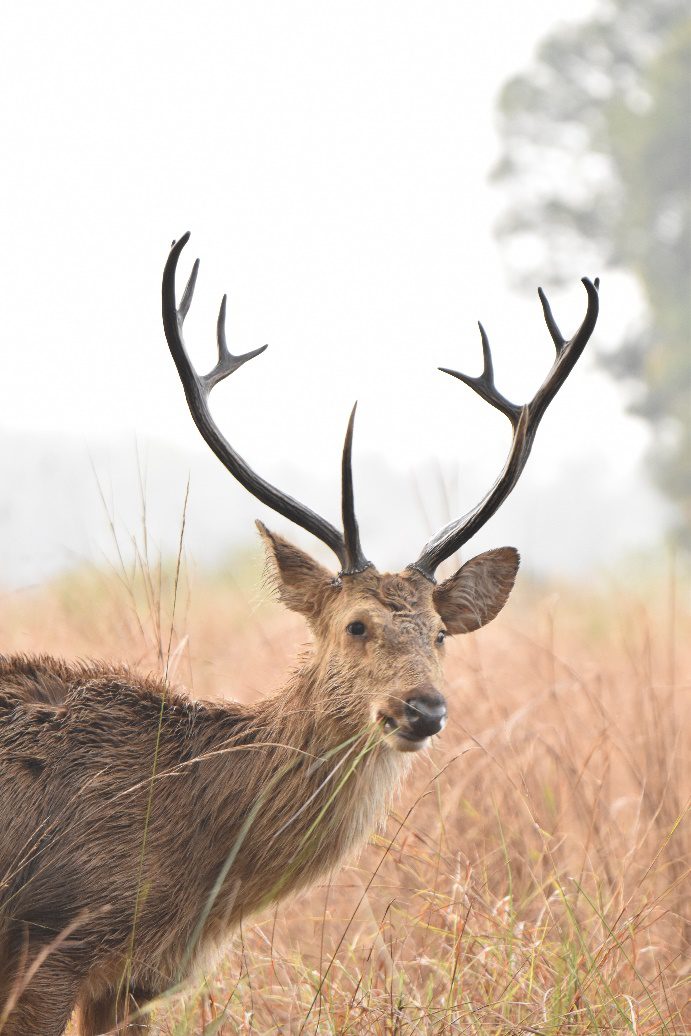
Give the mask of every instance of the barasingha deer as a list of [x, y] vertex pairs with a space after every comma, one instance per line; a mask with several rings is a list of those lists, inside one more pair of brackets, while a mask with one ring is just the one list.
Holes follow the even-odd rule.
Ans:
[[160, 680], [106, 664], [74, 664], [44, 656], [0, 659], [0, 791], [2, 807], [0, 854], [0, 1027], [4, 1036], [59, 1036], [78, 1005], [82, 1036], [94, 1036], [124, 1024], [140, 1031], [150, 1028], [144, 1005], [195, 971], [250, 912], [312, 883], [350, 855], [385, 817], [391, 797], [413, 759], [444, 727], [448, 709], [441, 690], [444, 638], [477, 630], [496, 616], [508, 598], [520, 562], [516, 549], [505, 547], [476, 556], [438, 585], [434, 572], [487, 522], [514, 487], [527, 460], [539, 422], [589, 340], [598, 315], [598, 284], [584, 279], [588, 308], [581, 327], [568, 342], [561, 335], [542, 291], [540, 297], [557, 358], [531, 403], [515, 406], [495, 386], [489, 342], [481, 325], [484, 368], [479, 378], [448, 370], [510, 420], [514, 435], [507, 463], [491, 491], [468, 515], [444, 527], [400, 574], [380, 573], [362, 552], [355, 513], [351, 469], [353, 415], [348, 426], [342, 460], [342, 531], [256, 474], [227, 442], [211, 416], [207, 400], [213, 387], [263, 350], [233, 357], [225, 344], [225, 297], [218, 318], [218, 362], [207, 376], [196, 374], [181, 337], [199, 269], [196, 263], [178, 306], [174, 275], [187, 234], [171, 250], [163, 276], [163, 324], [194, 420], [205, 440], [233, 476], [258, 499], [326, 544], [339, 560], [337, 575], [258, 524], [281, 601], [304, 616], [313, 636], [312, 650], [279, 693], [251, 705], [198, 703]]

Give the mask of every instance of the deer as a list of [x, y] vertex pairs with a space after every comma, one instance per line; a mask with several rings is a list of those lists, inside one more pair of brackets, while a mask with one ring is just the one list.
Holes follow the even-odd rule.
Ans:
[[279, 601], [306, 619], [312, 646], [280, 690], [250, 704], [199, 702], [157, 675], [140, 675], [119, 664], [67, 661], [43, 655], [0, 657], [0, 796], [3, 832], [0, 847], [0, 1030], [4, 1036], [60, 1036], [77, 1008], [82, 1036], [118, 1031], [152, 1032], [152, 1002], [191, 977], [222, 949], [244, 918], [314, 883], [353, 856], [382, 822], [413, 761], [442, 732], [449, 712], [443, 690], [444, 643], [447, 637], [471, 633], [494, 619], [509, 598], [519, 566], [519, 552], [510, 546], [475, 555], [441, 583], [435, 572], [489, 521], [516, 485], [528, 458], [540, 420], [582, 353], [598, 320], [599, 282], [583, 279], [588, 305], [581, 325], [569, 341], [562, 336], [542, 289], [538, 294], [556, 355], [547, 377], [529, 404], [515, 405], [496, 388], [488, 335], [479, 324], [484, 363], [479, 377], [442, 367], [505, 416], [512, 426], [511, 451], [494, 485], [473, 511], [441, 528], [412, 563], [397, 573], [380, 572], [363, 554], [354, 503], [352, 452], [355, 408], [347, 425], [341, 468], [342, 531], [256, 473], [225, 438], [209, 409], [210, 391], [267, 347], [233, 356], [226, 342], [226, 296], [221, 303], [217, 325], [218, 361], [208, 375], [197, 374], [182, 337], [198, 274], [197, 260], [178, 304], [175, 272], [189, 233], [173, 243], [162, 277], [162, 313], [164, 332], [194, 421], [204, 440], [232, 476], [258, 500], [326, 545], [339, 561], [336, 572], [257, 522]]

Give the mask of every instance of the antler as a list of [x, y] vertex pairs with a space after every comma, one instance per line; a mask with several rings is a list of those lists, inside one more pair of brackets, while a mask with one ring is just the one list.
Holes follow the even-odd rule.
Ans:
[[226, 468], [253, 496], [315, 536], [328, 546], [338, 558], [344, 575], [353, 574], [369, 566], [360, 546], [358, 529], [354, 508], [351, 460], [352, 438], [355, 407], [351, 415], [344, 448], [342, 470], [344, 535], [317, 514], [258, 475], [225, 439], [210, 413], [208, 398], [213, 387], [248, 361], [265, 351], [266, 345], [239, 356], [233, 356], [228, 350], [225, 331], [226, 295], [222, 298], [217, 325], [218, 361], [207, 375], [199, 375], [190, 362], [182, 335], [183, 325], [191, 304], [199, 267], [199, 259], [195, 261], [179, 306], [176, 302], [175, 279], [178, 259], [190, 236], [189, 231], [178, 242], [174, 242], [164, 269], [162, 287], [162, 312], [165, 335], [180, 377], [191, 414], [203, 438]]
[[509, 401], [496, 389], [489, 340], [481, 323], [479, 324], [484, 360], [483, 372], [478, 378], [445, 368], [438, 369], [462, 381], [509, 419], [513, 428], [513, 441], [504, 469], [488, 494], [471, 512], [446, 526], [426, 544], [419, 558], [411, 565], [433, 582], [435, 569], [472, 537], [498, 509], [516, 485], [528, 458], [538, 426], [547, 408], [575, 365], [590, 337], [597, 321], [599, 306], [599, 278], [592, 281], [582, 278], [588, 297], [586, 314], [580, 328], [568, 342], [564, 339], [555, 321], [548, 301], [542, 289], [538, 289], [546, 324], [556, 348], [556, 358], [548, 375], [531, 402], [520, 406]]

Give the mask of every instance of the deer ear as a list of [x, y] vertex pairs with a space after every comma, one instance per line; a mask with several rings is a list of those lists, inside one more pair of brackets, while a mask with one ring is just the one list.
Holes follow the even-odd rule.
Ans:
[[495, 618], [506, 602], [513, 586], [521, 558], [515, 548], [505, 547], [483, 553], [467, 562], [451, 577], [438, 586], [433, 593], [434, 606], [446, 625], [447, 631], [451, 634], [471, 632], [483, 626]]
[[307, 554], [280, 536], [269, 531], [261, 522], [257, 520], [256, 524], [265, 546], [270, 577], [277, 589], [281, 600], [287, 607], [309, 617], [318, 611], [323, 593], [334, 583], [334, 576]]

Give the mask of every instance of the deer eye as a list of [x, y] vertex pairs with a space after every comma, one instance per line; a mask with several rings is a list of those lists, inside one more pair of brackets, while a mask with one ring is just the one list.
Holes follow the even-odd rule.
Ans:
[[447, 635], [447, 630], [442, 630], [437, 634], [436, 641], [437, 644], [443, 644], [444, 641]]
[[364, 623], [360, 621], [350, 622], [346, 628], [347, 633], [355, 637], [363, 637], [366, 633], [366, 627]]

